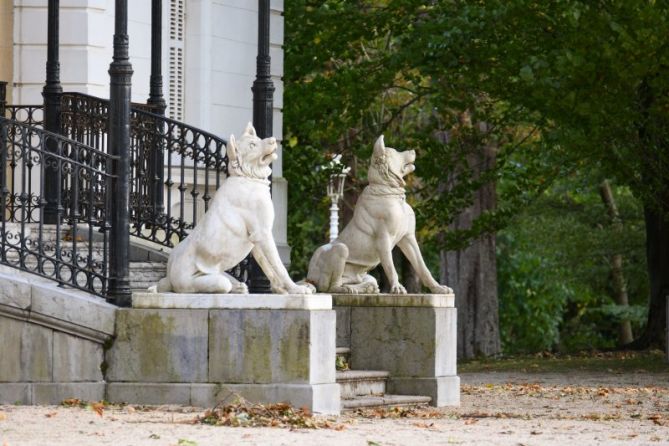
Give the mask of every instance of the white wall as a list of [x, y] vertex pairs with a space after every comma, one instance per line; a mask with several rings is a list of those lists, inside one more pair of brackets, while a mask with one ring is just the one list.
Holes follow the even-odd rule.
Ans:
[[[73, 91], [92, 94], [104, 98], [109, 98], [109, 76], [107, 71], [113, 55], [114, 0], [60, 0], [60, 51], [61, 81], [64, 91]], [[14, 83], [16, 88], [14, 98], [16, 104], [42, 103], [41, 93], [46, 76], [47, 32], [47, 0], [14, 0]], [[148, 96], [150, 68], [150, 0], [129, 1], [130, 59], [134, 69], [132, 95], [134, 101], [145, 102]]]

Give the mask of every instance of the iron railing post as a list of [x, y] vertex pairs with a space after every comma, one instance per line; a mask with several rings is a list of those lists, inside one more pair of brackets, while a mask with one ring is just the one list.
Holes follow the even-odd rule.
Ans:
[[[163, 95], [162, 60], [162, 0], [152, 0], [151, 39], [151, 64], [150, 87], [150, 94], [147, 104], [151, 105], [154, 113], [165, 116], [166, 104]], [[157, 135], [152, 138], [150, 150], [151, 150], [150, 164], [152, 170], [151, 174], [153, 187], [152, 194], [152, 203], [154, 210], [154, 218], [164, 213], [164, 148], [159, 134], [162, 130], [163, 122], [156, 122], [155, 129]]]
[[[59, 0], [48, 0], [48, 32], [46, 74], [46, 82], [42, 93], [44, 100], [44, 129], [59, 134], [61, 130], [61, 103], [62, 87], [60, 81], [59, 42]], [[45, 193], [44, 224], [55, 224], [60, 214], [61, 197], [57, 196], [59, 188], [58, 182], [60, 181], [58, 173], [53, 169], [46, 169], [45, 174]], [[57, 151], [54, 140], [47, 140], [46, 150], [53, 153]]]
[[131, 306], [131, 294], [129, 280], [129, 248], [130, 154], [130, 123], [132, 66], [129, 60], [129, 38], [127, 32], [128, 6], [127, 0], [115, 0], [115, 31], [113, 45], [113, 60], [109, 67], [110, 83], [109, 126], [109, 147], [112, 155], [116, 155], [118, 159], [114, 164], [113, 198], [111, 211], [112, 219], [110, 255], [109, 302], [119, 306]]
[[[259, 138], [266, 138], [272, 136], [273, 130], [273, 96], [275, 89], [271, 76], [271, 60], [269, 52], [270, 44], [270, 0], [258, 0], [258, 44], [256, 66], [256, 78], [252, 86], [253, 98], [253, 123]], [[249, 289], [251, 293], [270, 293], [271, 289], [269, 281], [255, 260], [251, 257], [249, 276]]]
[[0, 117], [5, 117], [5, 111], [7, 103], [7, 82], [3, 81], [0, 81]]

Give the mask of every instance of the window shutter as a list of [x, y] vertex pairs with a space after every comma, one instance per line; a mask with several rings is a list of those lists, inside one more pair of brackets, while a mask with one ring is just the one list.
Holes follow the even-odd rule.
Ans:
[[169, 83], [168, 116], [178, 121], [183, 121], [184, 115], [184, 58], [185, 16], [185, 0], [170, 0], [169, 53]]

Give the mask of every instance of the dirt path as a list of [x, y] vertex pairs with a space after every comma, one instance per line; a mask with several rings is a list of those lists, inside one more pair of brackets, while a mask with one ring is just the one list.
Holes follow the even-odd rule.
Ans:
[[607, 373], [539, 374], [491, 373], [470, 373], [462, 375], [462, 404], [460, 408], [428, 409], [413, 411], [374, 411], [345, 415], [330, 421], [338, 429], [298, 430], [275, 428], [242, 428], [220, 427], [191, 423], [203, 409], [172, 407], [151, 408], [127, 407], [106, 408], [101, 417], [89, 408], [0, 406], [0, 446], [33, 445], [38, 446], [83, 445], [191, 446], [216, 445], [347, 445], [511, 445], [669, 445], [669, 377], [664, 374], [617, 374]]

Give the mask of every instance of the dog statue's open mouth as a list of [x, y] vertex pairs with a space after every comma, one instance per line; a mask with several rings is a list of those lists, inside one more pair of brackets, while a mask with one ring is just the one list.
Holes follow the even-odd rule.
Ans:
[[269, 152], [267, 153], [261, 158], [261, 162], [264, 164], [268, 164], [277, 159], [278, 157], [277, 152], [276, 154], [277, 147], [273, 146]]
[[415, 171], [415, 166], [412, 162], [405, 164], [403, 168], [403, 172], [408, 174], [408, 173]]

